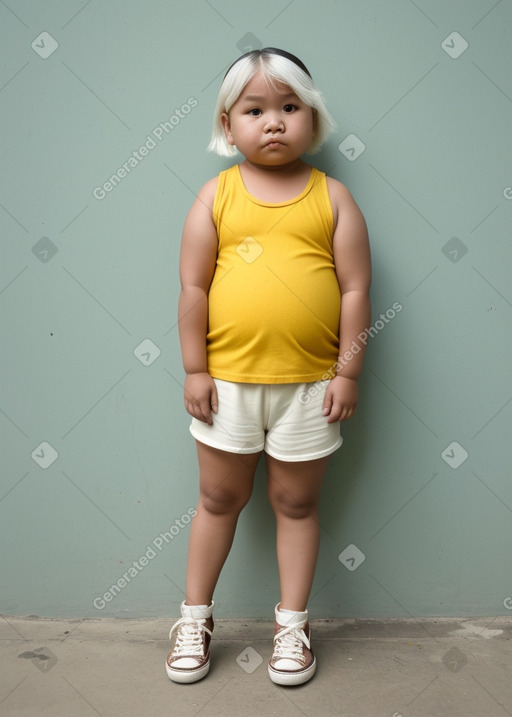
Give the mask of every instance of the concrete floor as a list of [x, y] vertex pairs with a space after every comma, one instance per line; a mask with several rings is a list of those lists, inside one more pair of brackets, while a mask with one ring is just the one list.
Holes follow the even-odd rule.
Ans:
[[157, 717], [161, 715], [176, 717], [267, 717], [271, 716], [352, 717], [502, 717], [512, 714], [512, 618], [412, 620], [312, 620], [313, 645], [318, 659], [318, 672], [308, 684], [298, 687], [279, 687], [270, 682], [267, 672], [273, 626], [272, 622], [217, 620], [212, 645], [212, 666], [208, 677], [192, 685], [176, 685], [167, 678], [164, 665], [169, 646], [167, 636], [173, 620], [58, 620], [8, 617], [0, 618], [1, 671], [0, 692], [0, 716], [62, 717]]

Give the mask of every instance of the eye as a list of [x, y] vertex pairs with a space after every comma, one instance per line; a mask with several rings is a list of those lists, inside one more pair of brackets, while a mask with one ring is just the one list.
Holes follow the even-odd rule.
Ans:
[[290, 113], [298, 109], [299, 108], [295, 105], [291, 104], [286, 104], [283, 108], [283, 109], [286, 113]]
[[251, 108], [253, 109], [249, 110], [248, 114], [255, 117], [260, 115], [261, 114], [261, 110], [257, 108]]

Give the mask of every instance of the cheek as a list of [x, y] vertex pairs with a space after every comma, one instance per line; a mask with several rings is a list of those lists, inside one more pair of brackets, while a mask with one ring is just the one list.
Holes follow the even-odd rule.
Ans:
[[305, 122], [302, 122], [300, 130], [301, 136], [305, 138], [312, 138], [314, 134], [314, 124], [312, 118]]
[[239, 134], [242, 138], [251, 139], [258, 136], [261, 132], [260, 128], [256, 122], [247, 122], [239, 127]]

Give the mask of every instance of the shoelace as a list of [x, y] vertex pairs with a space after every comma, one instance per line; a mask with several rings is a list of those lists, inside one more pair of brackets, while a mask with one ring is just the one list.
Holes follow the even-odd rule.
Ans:
[[211, 637], [212, 633], [205, 625], [205, 619], [196, 619], [188, 617], [183, 617], [176, 622], [171, 629], [168, 637], [171, 638], [174, 631], [178, 629], [175, 646], [173, 650], [173, 657], [195, 655], [203, 655], [203, 632], [208, 633]]
[[303, 644], [310, 650], [310, 642], [303, 629], [294, 624], [284, 628], [277, 633], [274, 638], [274, 660], [281, 659], [291, 659], [297, 661], [302, 664], [305, 664], [306, 658], [303, 653]]

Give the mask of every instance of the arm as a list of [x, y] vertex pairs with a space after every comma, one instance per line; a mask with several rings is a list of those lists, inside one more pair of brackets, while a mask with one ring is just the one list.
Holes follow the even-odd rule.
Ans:
[[209, 424], [213, 422], [211, 413], [217, 412], [217, 394], [214, 382], [207, 372], [206, 340], [208, 317], [208, 293], [215, 269], [218, 242], [216, 229], [212, 217], [212, 209], [217, 183], [217, 178], [206, 183], [200, 191], [189, 212], [185, 221], [183, 232], [180, 257], [180, 273], [181, 289], [178, 307], [178, 322], [183, 364], [186, 373], [185, 384], [185, 406], [187, 411], [196, 418]]
[[[341, 183], [329, 178], [328, 183], [335, 221], [335, 228], [333, 238], [333, 249], [336, 271], [341, 293], [341, 309], [339, 334], [340, 342], [337, 375], [329, 384], [324, 401], [323, 414], [328, 417], [328, 423], [346, 420], [355, 413], [358, 400], [358, 388], [357, 381], [361, 372], [366, 346], [358, 340], [358, 335], [369, 326], [371, 313], [369, 294], [371, 279], [371, 263], [367, 227], [363, 216], [350, 193]], [[355, 344], [360, 349], [354, 352]]]

